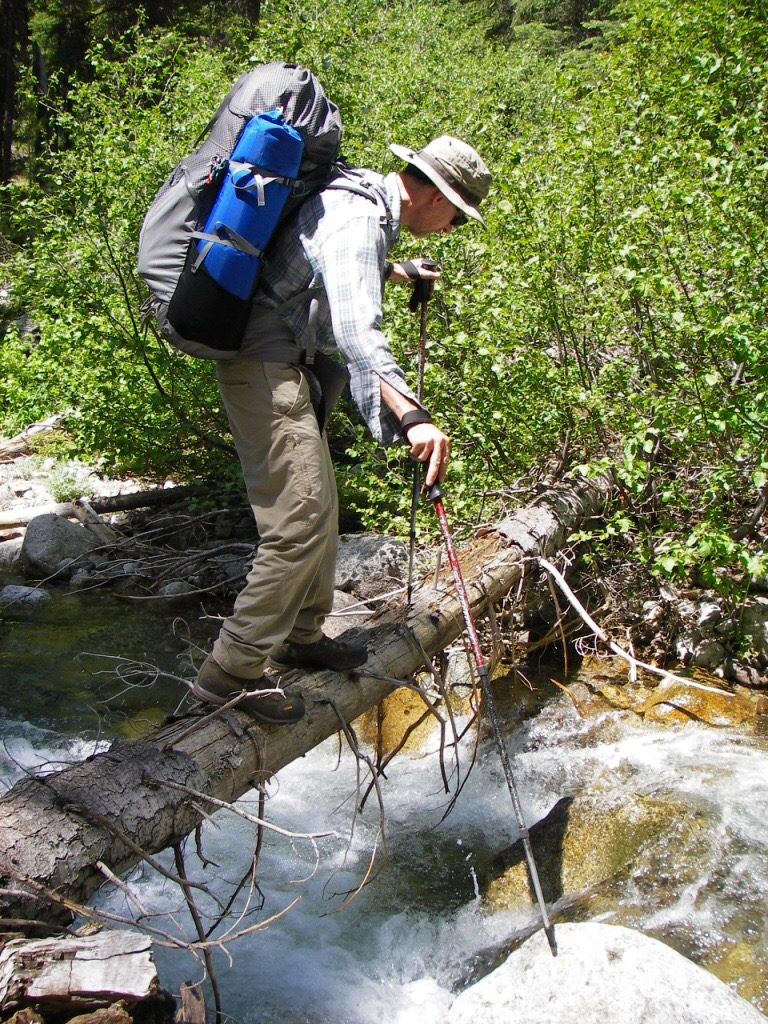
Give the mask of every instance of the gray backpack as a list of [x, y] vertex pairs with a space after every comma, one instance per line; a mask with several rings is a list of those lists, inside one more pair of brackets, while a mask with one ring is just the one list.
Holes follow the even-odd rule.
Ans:
[[[207, 271], [205, 255], [212, 248], [261, 261], [265, 240], [299, 203], [329, 181], [338, 161], [342, 127], [338, 108], [328, 100], [320, 83], [310, 71], [297, 65], [271, 62], [241, 76], [220, 105], [203, 134], [205, 141], [175, 167], [156, 195], [144, 219], [139, 239], [138, 270], [151, 292], [148, 305], [166, 341], [190, 355], [218, 359], [236, 356], [250, 312], [252, 295], [235, 294]], [[230, 160], [244, 131], [258, 116], [276, 111], [292, 135], [300, 134], [303, 149], [297, 177], [286, 177], [261, 164]], [[249, 223], [259, 222], [261, 209], [265, 218], [260, 245], [219, 221], [209, 224], [218, 198], [232, 183], [248, 208]]]

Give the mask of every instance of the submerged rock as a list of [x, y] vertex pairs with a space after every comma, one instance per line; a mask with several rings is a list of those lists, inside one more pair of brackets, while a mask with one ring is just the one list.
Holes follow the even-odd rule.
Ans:
[[624, 927], [591, 922], [555, 925], [558, 956], [553, 958], [543, 932], [538, 932], [507, 958], [497, 969], [456, 997], [446, 1017], [446, 1024], [507, 1024], [511, 1021], [524, 1021], [528, 1024], [584, 1024], [604, 1020], [616, 1024], [765, 1024], [767, 1018], [713, 975], [659, 941]]
[[709, 687], [705, 688], [683, 681], [673, 681], [654, 690], [642, 708], [642, 713], [647, 721], [685, 721], [693, 719], [715, 726], [735, 726], [753, 721], [756, 714], [756, 704], [748, 695]]
[[[594, 891], [598, 887], [632, 871], [639, 882], [646, 871], [644, 853], [657, 847], [662, 838], [669, 839], [673, 834], [679, 850], [696, 845], [702, 821], [693, 808], [684, 806], [672, 797], [624, 796], [620, 802], [597, 795], [583, 795], [560, 799], [545, 818], [530, 829], [530, 837], [544, 896], [548, 903], [553, 903], [565, 895], [571, 896]], [[496, 909], [524, 908], [532, 904], [522, 841], [518, 842], [491, 861], [487, 876], [480, 879], [485, 897]], [[664, 903], [662, 889], [657, 885], [654, 896]]]
[[45, 605], [50, 602], [50, 595], [45, 591], [37, 588], [15, 585], [8, 585], [0, 588], [0, 609], [16, 610], [22, 608], [26, 609]]

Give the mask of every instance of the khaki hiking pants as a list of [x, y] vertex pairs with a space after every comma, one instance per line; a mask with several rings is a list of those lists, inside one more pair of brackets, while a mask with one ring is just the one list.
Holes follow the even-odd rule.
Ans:
[[306, 644], [320, 639], [322, 623], [332, 607], [338, 532], [338, 503], [334, 473], [325, 435], [320, 434], [306, 379], [295, 365], [251, 359], [236, 359], [216, 363], [219, 388], [230, 423], [260, 539], [252, 567], [230, 615], [224, 622], [211, 654], [226, 671], [249, 680], [261, 676], [269, 653], [286, 639]]

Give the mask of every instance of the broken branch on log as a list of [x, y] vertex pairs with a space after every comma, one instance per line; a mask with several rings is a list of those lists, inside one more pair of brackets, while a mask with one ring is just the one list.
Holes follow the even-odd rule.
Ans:
[[143, 1000], [155, 994], [159, 980], [151, 957], [151, 938], [134, 931], [122, 930], [106, 930], [96, 935], [36, 940], [32, 942], [13, 940], [7, 943], [0, 952], [0, 1007], [4, 1012], [29, 1003], [54, 1008], [58, 1005], [88, 1007], [105, 1006], [118, 999]]

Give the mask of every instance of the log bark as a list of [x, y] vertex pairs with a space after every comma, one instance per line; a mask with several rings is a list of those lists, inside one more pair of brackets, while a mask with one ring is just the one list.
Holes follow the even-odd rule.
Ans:
[[[242, 712], [212, 712], [207, 708], [162, 725], [148, 740], [114, 742], [109, 750], [58, 772], [18, 783], [0, 802], [0, 917], [61, 919], [61, 907], [41, 901], [39, 885], [77, 903], [84, 903], [105, 879], [96, 864], [101, 861], [118, 875], [137, 861], [137, 846], [151, 853], [168, 847], [194, 829], [201, 817], [185, 795], [163, 784], [177, 782], [221, 800], [232, 801], [339, 731], [341, 718], [348, 723], [381, 701], [394, 687], [361, 671], [357, 678], [327, 672], [289, 674], [283, 684], [303, 695], [308, 710], [304, 720], [291, 727], [261, 727]], [[459, 554], [472, 608], [476, 614], [504, 597], [520, 580], [527, 560], [557, 551], [577, 524], [600, 513], [611, 492], [610, 480], [602, 478], [547, 492], [540, 500], [481, 534]], [[424, 664], [424, 653], [430, 656], [447, 647], [465, 627], [448, 568], [435, 580], [426, 580], [414, 591], [412, 605], [382, 614], [366, 632], [369, 653], [368, 672], [405, 680]]]
[[89, 936], [59, 938], [34, 941], [14, 940], [7, 943], [0, 952], [0, 1011], [6, 1012], [25, 1005], [33, 1005], [53, 1011], [60, 1007], [72, 1011], [106, 1006], [117, 1000], [141, 1001], [153, 996], [158, 986], [157, 974], [151, 955], [151, 938], [132, 931], [112, 930]]

